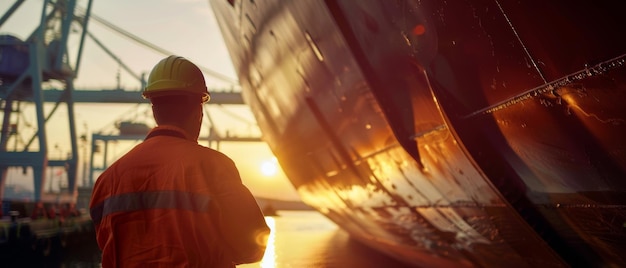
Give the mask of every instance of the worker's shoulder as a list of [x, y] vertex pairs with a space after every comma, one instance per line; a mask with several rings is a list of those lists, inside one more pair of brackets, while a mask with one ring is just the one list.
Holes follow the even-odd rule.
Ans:
[[232, 161], [232, 159], [228, 156], [222, 152], [209, 147], [207, 147], [203, 145], [197, 144], [197, 146], [195, 146], [197, 151], [208, 157], [212, 158], [216, 158], [225, 160], [233, 162]]

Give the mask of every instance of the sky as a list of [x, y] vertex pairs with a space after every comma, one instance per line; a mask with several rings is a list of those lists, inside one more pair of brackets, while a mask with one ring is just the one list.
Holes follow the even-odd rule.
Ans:
[[[106, 21], [143, 40], [162, 49], [184, 57], [211, 72], [205, 72], [205, 78], [209, 91], [238, 91], [236, 75], [210, 6], [207, 0], [93, 0], [91, 14]], [[297, 193], [280, 168], [270, 175], [275, 160], [267, 145], [262, 142], [243, 143], [223, 142], [218, 147], [213, 146], [232, 158], [238, 167], [244, 182], [254, 195], [287, 200], [299, 200]], [[142, 83], [127, 72], [110, 56], [91, 39], [87, 38], [75, 85], [76, 90], [98, 90], [120, 88], [130, 91], [139, 91]], [[100, 133], [108, 134], [115, 130], [115, 122], [129, 120], [154, 125], [149, 106], [145, 104], [110, 104], [76, 103], [75, 108], [77, 135]], [[92, 18], [87, 29], [135, 74], [147, 76], [152, 67], [161, 59], [167, 56], [128, 38], [114, 31]], [[261, 137], [260, 132], [249, 109], [243, 105], [209, 105], [205, 106], [205, 121], [201, 135], [205, 135], [209, 125], [208, 116], [212, 119], [219, 133], [223, 135], [227, 132], [231, 135]], [[0, 34], [9, 34], [25, 40], [39, 23], [43, 0], [27, 0], [0, 28]], [[50, 159], [66, 155], [70, 150], [66, 108], [60, 107], [46, 125]], [[109, 145], [110, 162], [134, 146], [134, 142], [120, 142]], [[7, 183], [33, 185], [19, 176], [20, 172], [11, 172]], [[24, 122], [36, 123], [34, 112], [28, 113], [28, 105], [24, 110]], [[1, 0], [0, 13], [4, 14], [15, 1], [11, 0]], [[70, 51], [77, 51], [78, 42], [69, 41]], [[80, 0], [77, 4], [83, 9], [87, 8], [87, 0]], [[96, 155], [95, 163], [102, 163], [102, 155]], [[82, 184], [82, 171], [79, 170], [79, 185]], [[51, 109], [51, 105], [46, 105], [47, 112]]]

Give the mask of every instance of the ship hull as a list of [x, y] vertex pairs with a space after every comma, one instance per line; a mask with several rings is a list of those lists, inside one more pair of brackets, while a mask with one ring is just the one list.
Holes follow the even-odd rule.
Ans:
[[625, 41], [621, 38], [626, 19], [618, 14], [619, 4], [611, 4], [529, 1], [514, 3], [495, 1], [281, 1], [242, 1], [210, 0], [240, 81], [245, 102], [251, 107], [265, 139], [303, 200], [365, 244], [408, 263], [424, 267], [461, 266], [507, 266], [513, 263], [522, 267], [583, 265], [596, 266], [616, 266], [626, 264], [626, 227], [626, 109], [623, 104], [626, 99]]

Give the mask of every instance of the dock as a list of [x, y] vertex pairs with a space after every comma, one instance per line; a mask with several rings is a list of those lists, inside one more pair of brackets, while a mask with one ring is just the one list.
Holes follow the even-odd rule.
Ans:
[[4, 264], [17, 264], [27, 262], [61, 258], [73, 248], [95, 243], [95, 231], [91, 220], [88, 214], [65, 218], [57, 217], [53, 219], [48, 218], [32, 219], [29, 217], [18, 217], [17, 211], [13, 211], [12, 215], [2, 217], [0, 221], [0, 267]]

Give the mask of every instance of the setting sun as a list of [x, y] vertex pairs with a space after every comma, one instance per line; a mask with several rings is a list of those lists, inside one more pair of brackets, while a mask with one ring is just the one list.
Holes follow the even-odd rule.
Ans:
[[277, 174], [278, 170], [278, 164], [276, 159], [274, 157], [273, 159], [265, 161], [261, 164], [261, 173], [266, 176], [273, 176]]

